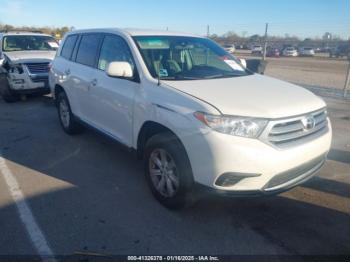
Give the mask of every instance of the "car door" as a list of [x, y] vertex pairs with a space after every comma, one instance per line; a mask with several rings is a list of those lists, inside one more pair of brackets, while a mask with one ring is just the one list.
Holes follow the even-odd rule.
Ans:
[[73, 68], [75, 63], [72, 61], [73, 51], [75, 47], [79, 37], [78, 33], [67, 36], [64, 42], [61, 50], [57, 57], [53, 60], [52, 65], [52, 74], [49, 75], [50, 79], [50, 85], [58, 83], [63, 87], [69, 99], [71, 108], [74, 114], [78, 114], [78, 109], [76, 105], [76, 101], [77, 99], [75, 95], [75, 83], [73, 80], [74, 73]]
[[[90, 102], [88, 112], [96, 118], [97, 126], [102, 130], [122, 143], [131, 147], [132, 141], [132, 134], [133, 116], [134, 100], [135, 94], [139, 87], [139, 79], [135, 63], [128, 45], [122, 37], [110, 34], [106, 34], [103, 40], [97, 65], [96, 85], [90, 89]], [[131, 64], [134, 72], [134, 79], [129, 79], [117, 78], [108, 76], [106, 71], [110, 62], [127, 62]]]
[[74, 95], [76, 98], [76, 105], [78, 108], [78, 116], [84, 121], [91, 125], [95, 126], [98, 122], [96, 118], [96, 112], [92, 112], [90, 107], [91, 105], [91, 100], [92, 96], [90, 95], [91, 89], [95, 87], [97, 79], [97, 67], [96, 69], [98, 54], [103, 34], [97, 33], [87, 33], [82, 35], [76, 53], [75, 62], [71, 69], [71, 77], [74, 84]]

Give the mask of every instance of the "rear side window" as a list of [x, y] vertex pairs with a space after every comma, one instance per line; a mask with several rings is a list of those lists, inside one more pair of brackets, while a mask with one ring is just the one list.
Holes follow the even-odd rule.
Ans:
[[77, 53], [76, 62], [87, 66], [94, 67], [100, 42], [101, 36], [100, 34], [88, 34], [82, 36], [78, 51]]
[[72, 54], [76, 41], [78, 37], [77, 35], [70, 35], [72, 36], [68, 36], [65, 42], [61, 52], [61, 56], [67, 59], [71, 59]]

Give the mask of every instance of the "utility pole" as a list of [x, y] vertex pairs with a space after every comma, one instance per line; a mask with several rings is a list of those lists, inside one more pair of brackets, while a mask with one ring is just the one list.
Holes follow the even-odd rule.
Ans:
[[266, 59], [267, 44], [268, 28], [269, 24], [267, 23], [266, 22], [265, 33], [264, 45], [263, 54], [263, 61], [267, 60]]
[[210, 27], [211, 26], [207, 25], [207, 37], [211, 36], [210, 35]]
[[344, 94], [343, 92], [344, 98], [347, 96], [347, 90], [350, 80], [350, 53], [348, 56], [349, 63], [347, 75], [344, 88]]

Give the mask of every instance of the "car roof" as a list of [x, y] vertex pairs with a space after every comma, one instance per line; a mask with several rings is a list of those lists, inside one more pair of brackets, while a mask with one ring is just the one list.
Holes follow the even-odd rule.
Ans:
[[128, 28], [120, 29], [122, 28], [97, 28], [95, 29], [89, 29], [75, 30], [69, 33], [71, 34], [80, 33], [115, 33], [132, 36], [179, 36], [198, 37], [203, 37], [193, 34], [186, 33], [173, 31], [161, 30], [142, 29]]
[[32, 35], [30, 36], [34, 35], [43, 36], [48, 36], [53, 37], [50, 35], [41, 33], [33, 32], [28, 32], [14, 31], [10, 31], [8, 32], [1, 32], [0, 35], [1, 37], [5, 36], [18, 35]]

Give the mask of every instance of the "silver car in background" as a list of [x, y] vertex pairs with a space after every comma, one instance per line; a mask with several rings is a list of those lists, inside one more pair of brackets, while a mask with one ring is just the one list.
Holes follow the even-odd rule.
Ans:
[[235, 45], [233, 44], [226, 44], [228, 45], [224, 45], [223, 47], [225, 50], [226, 51], [231, 54], [233, 54], [236, 50]]
[[313, 48], [309, 47], [303, 47], [299, 48], [299, 55], [302, 56], [309, 56], [311, 57], [315, 55], [315, 50]]
[[298, 55], [298, 51], [293, 47], [288, 47], [284, 49], [282, 53], [283, 56], [288, 57], [297, 57]]

